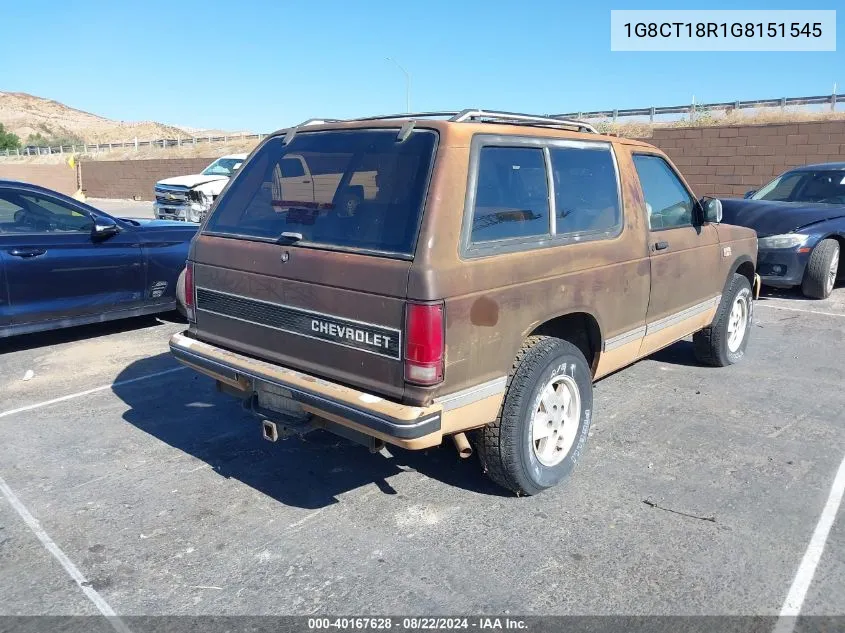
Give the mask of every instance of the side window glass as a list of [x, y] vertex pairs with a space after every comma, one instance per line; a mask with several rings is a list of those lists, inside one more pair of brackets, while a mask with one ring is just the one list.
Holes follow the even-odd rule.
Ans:
[[471, 234], [471, 242], [485, 242], [512, 238], [548, 235], [550, 231], [549, 212], [549, 191], [543, 151], [538, 148], [506, 147], [484, 147], [480, 149]]
[[20, 217], [18, 212], [22, 211], [22, 207], [16, 199], [17, 197], [10, 192], [0, 189], [0, 233], [13, 233], [16, 225], [15, 217]]
[[556, 234], [572, 234], [588, 232], [607, 232], [621, 225], [621, 213], [616, 172], [610, 147], [597, 145], [596, 149], [572, 148], [555, 148], [550, 150], [552, 169], [555, 186], [556, 218]]
[[13, 232], [38, 233], [48, 232], [52, 233], [61, 232], [90, 232], [93, 228], [93, 221], [88, 215], [60, 201], [32, 194], [18, 196], [23, 209], [15, 212]]
[[636, 154], [633, 159], [643, 192], [651, 230], [681, 227], [692, 225], [693, 213], [695, 202], [676, 174], [660, 156]]

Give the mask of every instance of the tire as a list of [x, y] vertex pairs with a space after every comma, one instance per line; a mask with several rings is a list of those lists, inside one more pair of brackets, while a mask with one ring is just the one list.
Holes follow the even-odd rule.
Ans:
[[820, 241], [812, 251], [808, 261], [801, 287], [803, 294], [809, 298], [824, 299], [830, 296], [835, 284], [839, 266], [840, 252], [840, 245], [836, 239], [825, 239]]
[[728, 289], [723, 295], [715, 317], [711, 325], [694, 334], [693, 341], [696, 358], [703, 364], [713, 366], [722, 367], [738, 363], [744, 356], [750, 334], [753, 312], [753, 303], [751, 285], [746, 277], [740, 274], [734, 274]]
[[187, 319], [187, 312], [185, 306], [185, 272], [184, 268], [178, 276], [176, 288], [176, 307], [177, 311], [182, 317]]
[[[498, 484], [518, 494], [533, 495], [557, 484], [569, 475], [582, 455], [587, 438], [592, 414], [592, 377], [590, 368], [582, 352], [570, 342], [547, 336], [532, 336], [527, 339], [514, 361], [502, 407], [496, 420], [479, 431], [476, 437], [481, 463], [489, 477]], [[556, 430], [535, 441], [533, 426], [542, 432]], [[546, 414], [559, 407], [561, 413]], [[547, 407], [546, 402], [556, 403]]]

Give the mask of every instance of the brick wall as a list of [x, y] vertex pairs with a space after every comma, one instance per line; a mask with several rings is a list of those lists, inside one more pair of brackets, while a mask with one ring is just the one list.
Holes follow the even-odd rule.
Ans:
[[684, 175], [697, 195], [730, 197], [742, 196], [746, 191], [758, 188], [792, 166], [845, 160], [845, 121], [780, 124], [702, 128], [661, 128], [655, 130], [653, 138], [641, 139], [664, 150]]
[[77, 189], [77, 182], [76, 171], [64, 163], [57, 165], [17, 164], [6, 162], [0, 162], [0, 179], [7, 179], [27, 182], [40, 185], [71, 196]]
[[129, 198], [138, 197], [144, 200], [154, 200], [154, 184], [161, 179], [172, 177], [199, 173], [212, 162], [214, 158], [187, 158], [183, 159], [163, 159], [104, 161], [85, 161], [82, 165], [82, 188], [86, 196], [97, 198]]
[[[698, 195], [740, 196], [750, 189], [756, 189], [790, 167], [807, 164], [845, 160], [845, 121], [692, 128], [659, 128], [654, 131], [654, 136], [644, 140], [664, 150], [676, 164]], [[82, 186], [86, 196], [102, 198], [131, 198], [135, 196], [152, 201], [154, 182], [168, 177], [198, 173], [211, 162], [213, 158], [186, 158], [112, 161], [85, 161], [82, 165]], [[65, 165], [12, 164], [0, 162], [0, 178], [10, 178], [37, 183], [69, 194], [77, 190], [74, 172]]]

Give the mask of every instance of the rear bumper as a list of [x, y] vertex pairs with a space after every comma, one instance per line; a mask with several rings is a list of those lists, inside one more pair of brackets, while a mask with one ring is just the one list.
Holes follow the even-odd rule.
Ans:
[[246, 397], [251, 397], [255, 390], [256, 381], [263, 381], [287, 389], [294, 400], [298, 401], [306, 411], [365, 434], [405, 448], [416, 449], [437, 445], [441, 442], [443, 433], [443, 404], [437, 404], [427, 407], [404, 405], [300, 372], [229, 351], [192, 338], [178, 332], [170, 339], [170, 349], [176, 359], [194, 369], [228, 385]]

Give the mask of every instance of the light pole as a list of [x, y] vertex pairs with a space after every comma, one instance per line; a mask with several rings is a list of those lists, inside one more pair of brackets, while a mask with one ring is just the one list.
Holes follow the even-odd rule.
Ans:
[[388, 56], [386, 59], [396, 65], [404, 74], [406, 78], [406, 112], [409, 113], [411, 112], [411, 77], [410, 73], [393, 58]]

